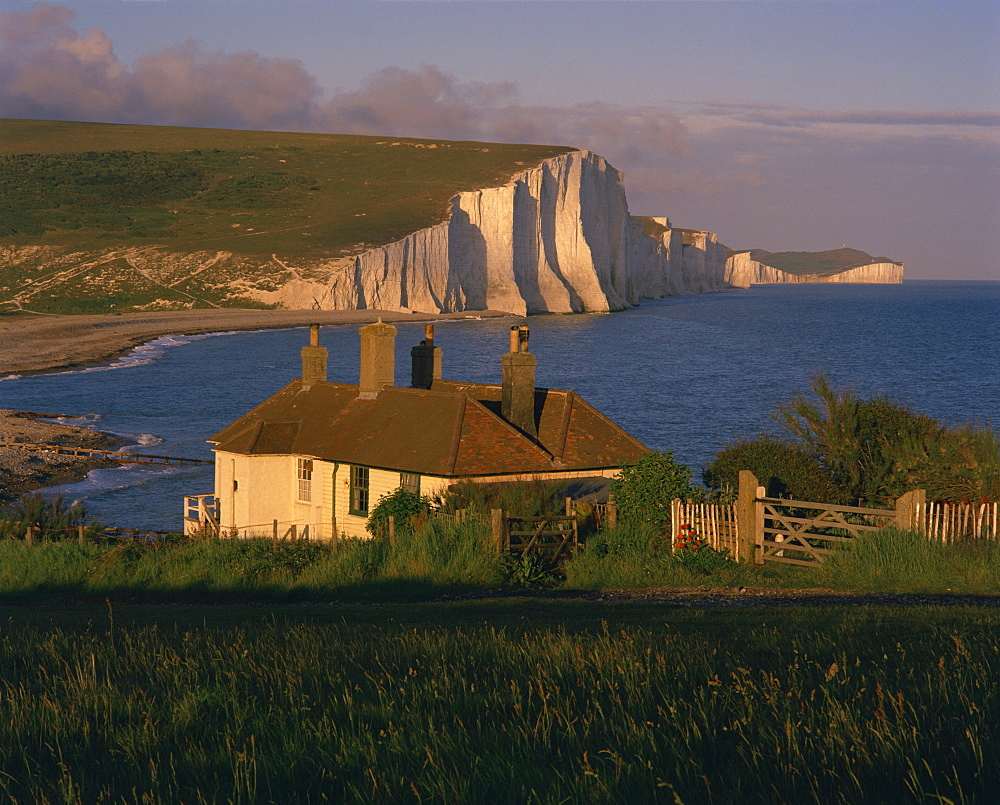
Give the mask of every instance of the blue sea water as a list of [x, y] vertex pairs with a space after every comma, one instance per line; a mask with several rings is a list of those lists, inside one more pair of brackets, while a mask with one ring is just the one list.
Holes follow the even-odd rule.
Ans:
[[[811, 377], [822, 370], [840, 388], [850, 387], [865, 395], [882, 393], [947, 422], [1000, 422], [1000, 282], [907, 282], [901, 285], [814, 285], [758, 286], [747, 290], [644, 301], [639, 307], [613, 314], [531, 316], [531, 350], [538, 358], [537, 385], [572, 389], [652, 448], [673, 450], [679, 460], [699, 471], [729, 439], [773, 428], [770, 416], [776, 404], [807, 388]], [[299, 349], [308, 340], [305, 328], [290, 330], [160, 338], [108, 366], [0, 381], [0, 407], [93, 416], [87, 424], [141, 442], [136, 451], [211, 459], [207, 438], [300, 374]], [[92, 472], [84, 482], [51, 490], [86, 502], [90, 511], [107, 523], [136, 528], [179, 528], [184, 495], [212, 492], [211, 467], [132, 467]], [[438, 322], [434, 341], [444, 349], [444, 374], [447, 379], [499, 382], [499, 357], [507, 348], [510, 319]], [[358, 382], [357, 326], [322, 327], [321, 343], [330, 349], [329, 379]], [[409, 385], [409, 349], [423, 337], [423, 324], [398, 325], [396, 376], [398, 385]]]

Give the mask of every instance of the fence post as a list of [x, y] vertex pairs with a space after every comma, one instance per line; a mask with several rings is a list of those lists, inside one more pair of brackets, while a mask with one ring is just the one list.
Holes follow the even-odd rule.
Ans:
[[501, 555], [504, 550], [505, 544], [504, 534], [505, 528], [505, 521], [503, 509], [491, 509], [491, 536], [496, 548], [497, 553]]
[[573, 502], [572, 498], [567, 496], [565, 499], [565, 516], [571, 516], [575, 513], [573, 510]]
[[607, 528], [612, 529], [616, 527], [617, 521], [617, 506], [616, 501], [613, 495], [609, 495], [607, 504], [606, 517]]
[[35, 530], [33, 526], [28, 526], [26, 530], [25, 540], [27, 545], [34, 545]]
[[388, 515], [388, 537], [390, 546], [395, 547], [395, 539], [396, 535], [395, 530], [395, 519], [394, 515]]
[[895, 523], [897, 528], [914, 531], [923, 535], [927, 532], [923, 516], [926, 505], [926, 490], [916, 489], [905, 493], [896, 500], [895, 507], [896, 514]]
[[682, 503], [679, 498], [674, 498], [671, 502], [670, 535], [670, 551], [673, 553], [679, 534], [681, 515], [681, 509]]
[[80, 545], [83, 545], [85, 542], [85, 526], [81, 524], [77, 526], [78, 540]]
[[758, 557], [757, 548], [758, 543], [762, 541], [763, 533], [758, 540], [757, 529], [756, 499], [759, 482], [753, 473], [747, 470], [740, 470], [739, 475], [739, 482], [736, 517], [737, 521], [737, 531], [738, 559], [751, 564], [763, 564], [762, 556]]
[[274, 519], [273, 522], [272, 535], [274, 540], [278, 540], [279, 536], [278, 530], [279, 528], [279, 524], [277, 519]]

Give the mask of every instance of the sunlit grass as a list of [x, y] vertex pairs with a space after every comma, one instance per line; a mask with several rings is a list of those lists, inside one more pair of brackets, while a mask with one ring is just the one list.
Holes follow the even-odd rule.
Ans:
[[[560, 610], [564, 626], [534, 628], [482, 621], [498, 608], [461, 609], [463, 619], [446, 627], [432, 625], [456, 606], [440, 604], [413, 613], [424, 625], [393, 622], [404, 607], [370, 608], [357, 623], [350, 608], [340, 624], [310, 622], [291, 608], [232, 627], [197, 623], [174, 610], [155, 618], [175, 625], [128, 624], [128, 615], [111, 610], [94, 625], [65, 629], [10, 620], [0, 639], [0, 790], [17, 802], [286, 802], [290, 801], [589, 802], [981, 802], [994, 785], [1000, 651], [998, 615], [980, 610], [843, 610], [811, 621], [803, 610], [757, 611], [707, 618], [663, 610], [659, 624], [647, 608], [645, 624], [617, 625], [613, 607]], [[506, 616], [545, 607], [524, 598]]]

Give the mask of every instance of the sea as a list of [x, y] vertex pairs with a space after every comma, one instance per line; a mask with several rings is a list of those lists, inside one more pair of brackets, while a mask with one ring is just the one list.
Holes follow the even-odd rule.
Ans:
[[[721, 448], [736, 439], [778, 429], [771, 416], [777, 405], [808, 389], [811, 379], [822, 372], [838, 387], [867, 395], [881, 394], [948, 423], [1000, 423], [1000, 282], [907, 281], [899, 285], [762, 285], [743, 290], [645, 300], [635, 308], [610, 314], [549, 315], [436, 322], [434, 343], [444, 349], [443, 374], [448, 379], [498, 383], [511, 324], [528, 323], [531, 350], [538, 358], [537, 385], [571, 389], [653, 449], [669, 451], [699, 473]], [[0, 407], [86, 417], [72, 422], [127, 437], [135, 452], [212, 459], [208, 438], [300, 374], [299, 349], [309, 341], [307, 328], [161, 337], [106, 365], [34, 376], [0, 378]], [[46, 493], [84, 502], [91, 514], [107, 524], [127, 528], [171, 530], [181, 528], [184, 496], [213, 492], [212, 467], [204, 465], [174, 467], [134, 465], [93, 471], [80, 483], [51, 488]], [[323, 326], [320, 338], [329, 351], [329, 379], [357, 383], [359, 340], [356, 325]], [[397, 324], [396, 383], [409, 385], [410, 349], [423, 338], [423, 323]]]

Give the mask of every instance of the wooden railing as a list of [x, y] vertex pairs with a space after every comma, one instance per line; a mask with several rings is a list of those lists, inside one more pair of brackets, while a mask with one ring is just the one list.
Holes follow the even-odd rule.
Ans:
[[3, 441], [0, 446], [6, 449], [12, 449], [35, 452], [45, 452], [59, 455], [92, 458], [103, 458], [120, 463], [126, 463], [152, 465], [172, 465], [213, 464], [213, 460], [135, 453], [131, 452], [40, 443], [13, 442]]

